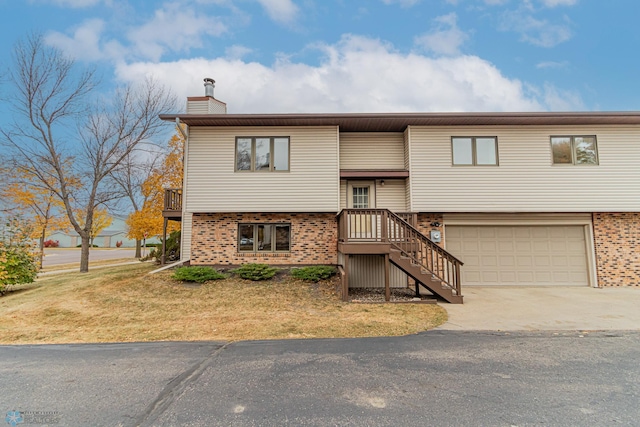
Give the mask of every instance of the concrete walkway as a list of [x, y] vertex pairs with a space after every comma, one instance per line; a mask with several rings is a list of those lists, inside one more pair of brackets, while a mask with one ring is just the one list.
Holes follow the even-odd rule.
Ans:
[[571, 330], [589, 331], [598, 330], [640, 330], [640, 287], [600, 288], [576, 287], [492, 287], [470, 286], [463, 289], [464, 301], [462, 305], [442, 304], [449, 314], [449, 321], [437, 329], [446, 330], [493, 330], [506, 331]]

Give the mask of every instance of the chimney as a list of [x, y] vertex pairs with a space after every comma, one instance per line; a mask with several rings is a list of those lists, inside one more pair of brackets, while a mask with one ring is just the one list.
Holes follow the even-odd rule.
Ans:
[[187, 97], [187, 114], [227, 114], [227, 107], [225, 103], [214, 98], [214, 93], [215, 81], [210, 78], [204, 78], [205, 96], [195, 97]]
[[214, 80], [210, 78], [204, 78], [205, 94], [205, 96], [210, 98], [214, 98], [214, 96], [215, 80]]

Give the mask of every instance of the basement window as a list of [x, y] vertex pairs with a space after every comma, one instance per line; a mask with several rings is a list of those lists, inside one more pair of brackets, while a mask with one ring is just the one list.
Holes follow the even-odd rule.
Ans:
[[291, 239], [291, 224], [239, 224], [238, 229], [238, 252], [289, 252]]

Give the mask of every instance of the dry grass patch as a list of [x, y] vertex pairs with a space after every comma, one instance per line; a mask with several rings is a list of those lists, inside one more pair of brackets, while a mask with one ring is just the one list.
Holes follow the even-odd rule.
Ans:
[[[131, 258], [124, 258], [104, 260], [90, 261], [89, 264], [90, 267], [104, 266], [127, 263], [140, 262], [139, 260], [129, 257]], [[79, 269], [80, 263], [76, 261], [75, 263], [59, 264], [44, 267], [38, 272], [43, 273], [57, 271], [76, 269]]]
[[196, 286], [187, 286], [171, 278], [171, 272], [146, 275], [154, 266], [143, 264], [100, 269], [86, 274], [73, 273], [47, 277], [0, 298], [0, 344], [31, 343], [116, 342], [171, 340], [219, 340], [228, 341], [258, 339], [351, 337], [403, 335], [430, 329], [447, 321], [446, 311], [438, 305], [406, 304], [351, 304], [340, 301], [333, 291], [335, 283], [330, 281], [311, 284], [294, 279], [287, 275], [264, 282], [252, 282], [233, 277]]

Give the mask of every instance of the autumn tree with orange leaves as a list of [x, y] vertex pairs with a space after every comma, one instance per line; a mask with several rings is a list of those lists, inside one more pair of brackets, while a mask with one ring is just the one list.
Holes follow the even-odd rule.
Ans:
[[[163, 229], [163, 220], [162, 212], [164, 204], [164, 188], [181, 188], [183, 179], [183, 159], [185, 139], [182, 133], [177, 128], [175, 133], [168, 142], [168, 150], [139, 186], [142, 198], [142, 202], [127, 219], [128, 232], [127, 236], [138, 241], [149, 237], [162, 235]], [[168, 226], [168, 232], [179, 230], [179, 226], [173, 222]], [[141, 256], [136, 249], [136, 257]]]
[[38, 184], [37, 180], [30, 176], [27, 171], [18, 169], [9, 175], [5, 170], [4, 174], [7, 183], [0, 189], [0, 195], [5, 203], [14, 215], [19, 215], [22, 220], [30, 226], [30, 237], [38, 241], [38, 265], [41, 269], [44, 256], [44, 242], [47, 235], [53, 231], [66, 231], [70, 225], [61, 200], [48, 188]]

